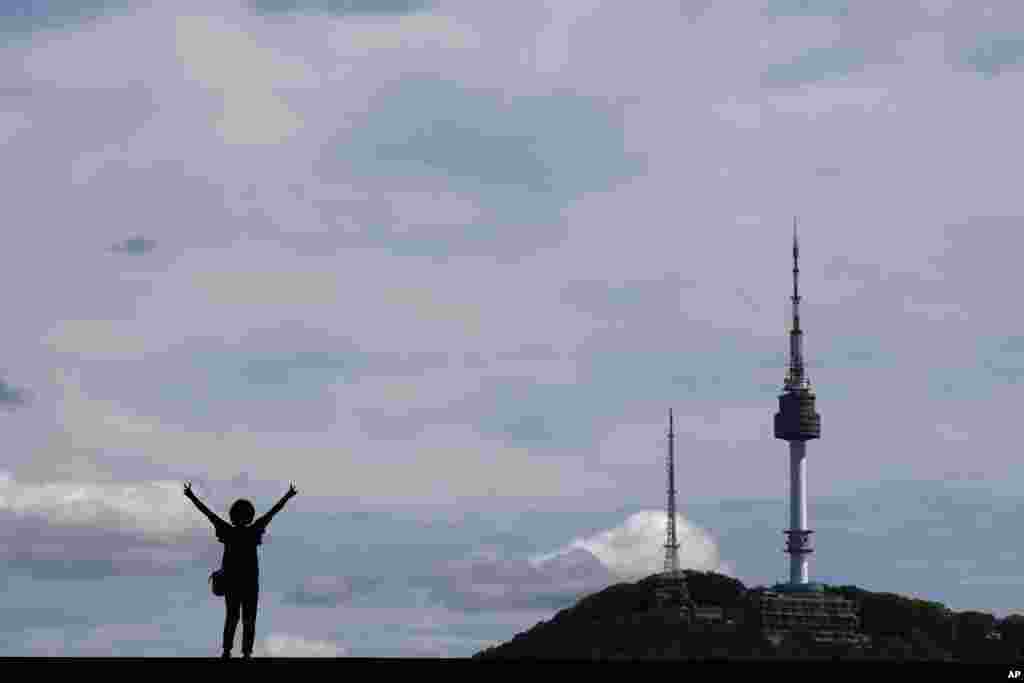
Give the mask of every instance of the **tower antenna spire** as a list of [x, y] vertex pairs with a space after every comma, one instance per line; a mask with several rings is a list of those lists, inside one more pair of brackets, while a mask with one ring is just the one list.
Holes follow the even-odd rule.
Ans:
[[672, 410], [670, 407], [669, 416], [668, 447], [667, 462], [667, 519], [664, 570], [667, 575], [676, 576], [680, 574], [679, 556], [678, 552], [679, 548], [676, 531], [676, 497], [674, 459], [674, 423]]
[[794, 215], [793, 224], [793, 255], [794, 265], [793, 269], [794, 279], [794, 292], [793, 296], [795, 299], [799, 299], [798, 287], [799, 265], [798, 267], [799, 255], [799, 248], [797, 228], [797, 217]]
[[792, 324], [790, 332], [790, 345], [789, 364], [785, 386], [787, 390], [805, 388], [809, 387], [809, 380], [806, 375], [803, 358], [802, 331], [800, 324], [800, 306], [801, 298], [799, 294], [799, 246], [797, 232], [797, 219], [794, 215], [793, 226], [793, 245], [792, 249], [793, 259], [793, 293], [791, 297], [792, 309]]

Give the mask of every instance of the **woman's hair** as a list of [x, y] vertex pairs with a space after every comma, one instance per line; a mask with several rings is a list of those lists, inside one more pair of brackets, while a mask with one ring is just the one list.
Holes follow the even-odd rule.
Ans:
[[233, 503], [229, 510], [229, 516], [232, 522], [236, 525], [242, 526], [247, 525], [253, 521], [255, 514], [255, 509], [252, 503], [245, 499], [240, 499]]

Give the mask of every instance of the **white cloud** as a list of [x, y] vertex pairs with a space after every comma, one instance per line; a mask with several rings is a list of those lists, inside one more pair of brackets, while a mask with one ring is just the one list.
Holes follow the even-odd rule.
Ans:
[[272, 633], [264, 639], [264, 649], [266, 654], [272, 657], [341, 657], [346, 655], [346, 649], [337, 643], [332, 641], [306, 639], [300, 636], [282, 633]]
[[[575, 540], [556, 552], [536, 558], [535, 561], [545, 561], [576, 549], [586, 550], [593, 555], [614, 574], [626, 579], [639, 579], [664, 570], [664, 546], [666, 535], [666, 516], [663, 511], [645, 510], [632, 515], [621, 525], [589, 537]], [[678, 514], [676, 526], [681, 567], [703, 571], [719, 571], [722, 567], [716, 543], [707, 532]]]
[[200, 528], [207, 523], [192, 507], [182, 493], [182, 486], [179, 482], [89, 483], [67, 481], [39, 484], [19, 483], [7, 472], [0, 471], [0, 510], [41, 516], [55, 523], [69, 525], [99, 526], [137, 532], [156, 537], [171, 537]]

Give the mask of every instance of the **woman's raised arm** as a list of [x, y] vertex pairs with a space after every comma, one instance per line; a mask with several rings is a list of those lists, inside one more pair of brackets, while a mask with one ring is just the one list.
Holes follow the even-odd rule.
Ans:
[[281, 511], [289, 499], [297, 495], [297, 491], [292, 483], [286, 493], [271, 509], [257, 520], [254, 524], [265, 527], [277, 513]]
[[206, 506], [191, 490], [191, 482], [185, 483], [184, 492], [185, 496], [204, 514], [215, 527], [222, 525], [227, 526], [227, 523]]

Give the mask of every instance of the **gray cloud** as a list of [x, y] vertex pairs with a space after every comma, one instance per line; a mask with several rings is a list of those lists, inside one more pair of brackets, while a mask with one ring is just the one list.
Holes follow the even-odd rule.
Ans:
[[[151, 354], [137, 361], [123, 361], [135, 367], [134, 372], [122, 373], [118, 362], [93, 362], [87, 380], [103, 395], [140, 395], [134, 407], [144, 413], [160, 414], [195, 428], [216, 429], [225, 423], [259, 425], [261, 430], [304, 431], [322, 430], [337, 421], [337, 407], [327, 400], [334, 383], [354, 386], [367, 379], [414, 377], [429, 371], [461, 366], [468, 360], [461, 354], [427, 351], [406, 353], [362, 350], [318, 332], [286, 326], [278, 329], [255, 330], [247, 339], [246, 350], [205, 339], [190, 340], [167, 352]], [[434, 410], [415, 410], [391, 418], [377, 408], [356, 410], [356, 414], [371, 434], [414, 435], [418, 428], [439, 414]], [[178, 379], [158, 394], [146, 393], [145, 386], [170, 374]], [[281, 346], [305, 346], [306, 350], [282, 350]]]
[[576, 280], [567, 282], [560, 294], [562, 301], [579, 309], [611, 321], [621, 320], [628, 324], [641, 310], [640, 305], [655, 310], [673, 310], [678, 308], [681, 290], [699, 287], [698, 283], [677, 273], [672, 273], [659, 280], [648, 280], [625, 282], [616, 286], [606, 282]]
[[26, 405], [28, 401], [29, 395], [26, 389], [13, 386], [6, 379], [0, 379], [0, 404], [8, 408]]
[[997, 76], [1005, 72], [1019, 67], [1024, 58], [1024, 37], [1017, 36], [991, 37], [978, 42], [980, 43], [965, 53], [964, 62], [977, 71], [991, 77]]
[[347, 364], [342, 360], [326, 352], [299, 352], [291, 357], [287, 357], [264, 359], [254, 359], [247, 362], [243, 365], [241, 372], [247, 381], [253, 384], [286, 384], [293, 375], [302, 371], [312, 371], [320, 374], [327, 380], [343, 372]]
[[680, 7], [682, 16], [692, 23], [695, 23], [703, 17], [713, 6], [715, 0], [680, 0]]
[[248, 0], [248, 6], [257, 12], [274, 13], [323, 13], [335, 15], [374, 15], [407, 14], [426, 10], [436, 4], [429, 0]]
[[[443, 258], [484, 253], [508, 261], [560, 243], [566, 234], [558, 212], [569, 201], [587, 192], [601, 192], [644, 172], [644, 156], [626, 149], [620, 110], [606, 101], [562, 92], [542, 96], [510, 95], [489, 89], [466, 87], [437, 77], [409, 76], [384, 86], [369, 102], [366, 113], [356, 116], [353, 126], [326, 146], [317, 166], [325, 178], [340, 179], [356, 174], [362, 187], [369, 187], [368, 197], [357, 201], [320, 201], [319, 206], [325, 224], [338, 226], [339, 238], [354, 246], [386, 244], [397, 254]], [[402, 195], [381, 193], [375, 189], [385, 177], [394, 190], [439, 196], [455, 192], [461, 201], [472, 197], [472, 210], [459, 209], [446, 221], [444, 212], [432, 219], [432, 211], [396, 213]], [[359, 230], [345, 232], [340, 226], [354, 224]]]
[[532, 609], [540, 608], [557, 609], [571, 605], [580, 597], [610, 585], [616, 580], [592, 553], [580, 549], [575, 549], [536, 565], [524, 559], [511, 559], [494, 556], [479, 556], [440, 567], [433, 576], [416, 578], [413, 583], [430, 587], [432, 598], [449, 608], [470, 611], [493, 610]]
[[129, 238], [115, 244], [111, 248], [111, 252], [135, 255], [140, 255], [148, 253], [154, 250], [157, 245], [156, 241], [140, 236]]
[[58, 524], [36, 516], [0, 512], [0, 543], [6, 547], [6, 564], [8, 573], [28, 575], [39, 580], [94, 580], [119, 576], [140, 576], [163, 577], [182, 575], [190, 566], [211, 565], [217, 550], [195, 534], [182, 534], [166, 540], [159, 540], [136, 533], [94, 526]]
[[7, 33], [65, 28], [98, 19], [112, 13], [127, 10], [132, 4], [127, 0], [74, 0], [74, 2], [63, 2], [59, 0], [45, 0], [41, 1], [6, 3], [0, 7], [0, 31]]
[[983, 362], [984, 367], [994, 376], [1014, 385], [1024, 376], [1024, 365], [1008, 366], [1010, 365], [999, 365], [990, 359], [988, 359]]
[[377, 96], [365, 129], [356, 133], [359, 138], [369, 132], [376, 133], [375, 157], [383, 162], [413, 162], [446, 172], [450, 176], [490, 185], [520, 187], [531, 191], [576, 194], [582, 191], [608, 189], [616, 179], [629, 177], [643, 169], [640, 159], [630, 156], [623, 147], [621, 124], [615, 112], [607, 103], [570, 94], [556, 94], [544, 97], [502, 97], [496, 92], [461, 88], [454, 83], [440, 79], [410, 78], [400, 81], [398, 87]]
[[0, 614], [0, 633], [18, 634], [35, 629], [41, 629], [50, 628], [64, 630], [91, 623], [90, 619], [70, 612], [65, 607], [47, 606], [34, 606], [28, 607], [6, 605], [4, 609]]
[[549, 428], [547, 419], [542, 415], [523, 415], [513, 422], [505, 424], [503, 431], [510, 437], [513, 442], [543, 442], [548, 441], [553, 437]]
[[[578, 446], [588, 441], [587, 417], [594, 414], [582, 408], [584, 388], [578, 386], [542, 383], [528, 377], [512, 377], [490, 376], [482, 379], [479, 391], [472, 393], [450, 407], [459, 415], [468, 417], [484, 435], [504, 440], [511, 444], [521, 445], [526, 444], [536, 447]], [[550, 415], [559, 414], [557, 423]], [[571, 406], [575, 403], [581, 407], [577, 410]], [[555, 406], [562, 406], [556, 414]]]
[[793, 87], [815, 82], [831, 77], [844, 76], [861, 68], [866, 64], [867, 59], [864, 51], [850, 47], [823, 47], [809, 50], [791, 61], [768, 66], [763, 73], [761, 82], [764, 87]]
[[365, 577], [315, 576], [307, 579], [293, 590], [287, 593], [284, 598], [284, 602], [306, 607], [333, 607], [350, 603], [353, 599], [374, 593], [382, 583], [382, 579]]
[[836, 254], [821, 269], [822, 275], [828, 279], [841, 279], [845, 278], [865, 282], [877, 282], [883, 274], [879, 265], [872, 263], [856, 263], [842, 254]]
[[811, 16], [844, 17], [850, 13], [850, 0], [770, 0], [765, 5], [763, 11], [768, 16], [776, 17], [799, 16]]

